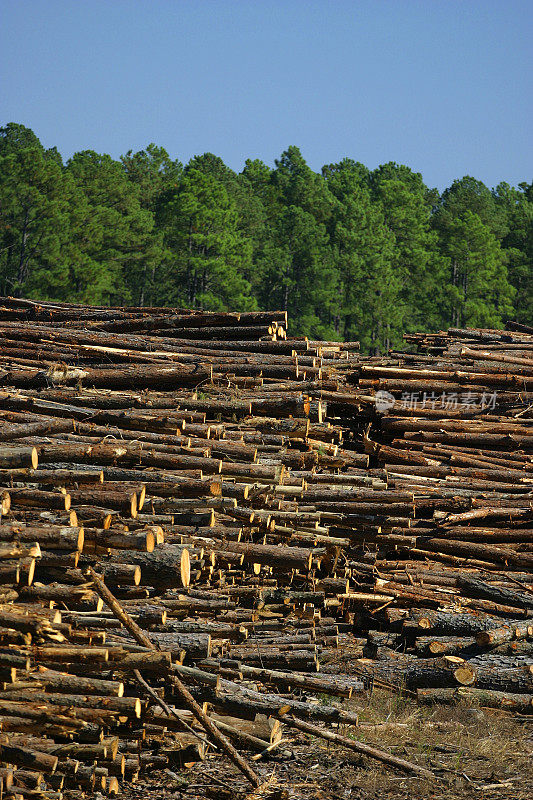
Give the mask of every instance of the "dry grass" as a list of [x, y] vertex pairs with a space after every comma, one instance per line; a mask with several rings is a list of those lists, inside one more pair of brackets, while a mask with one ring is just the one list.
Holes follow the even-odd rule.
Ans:
[[441, 779], [433, 784], [421, 780], [406, 778], [367, 758], [357, 771], [352, 792], [343, 797], [377, 798], [398, 797], [467, 798], [529, 798], [533, 796], [533, 728], [530, 723], [499, 712], [460, 704], [455, 706], [419, 706], [411, 698], [376, 690], [365, 706], [359, 705], [360, 727], [344, 733], [432, 769]]

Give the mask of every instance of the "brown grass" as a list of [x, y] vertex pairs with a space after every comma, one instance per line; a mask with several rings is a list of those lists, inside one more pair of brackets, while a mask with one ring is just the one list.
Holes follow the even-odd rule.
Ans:
[[484, 798], [526, 799], [533, 796], [533, 728], [530, 723], [491, 709], [482, 709], [462, 704], [451, 706], [419, 706], [412, 699], [376, 689], [365, 706], [359, 705], [360, 727], [344, 733], [432, 769], [441, 779], [433, 785], [428, 782], [407, 778], [367, 759], [357, 772], [355, 782], [361, 792], [352, 796], [364, 798], [381, 797]]

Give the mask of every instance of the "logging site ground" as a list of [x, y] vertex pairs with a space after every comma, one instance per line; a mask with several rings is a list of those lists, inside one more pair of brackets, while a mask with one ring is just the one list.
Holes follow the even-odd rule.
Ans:
[[405, 334], [405, 349], [366, 356], [358, 344], [292, 335], [287, 311], [210, 312], [178, 308], [85, 306], [0, 296], [0, 800], [78, 800], [117, 796], [135, 800], [372, 800], [400, 798], [525, 800], [533, 794], [533, 327], [510, 319], [505, 329], [461, 328]]
[[[388, 749], [405, 758], [434, 769], [442, 777], [435, 781], [400, 775], [389, 769], [315, 739], [309, 742], [294, 736], [285, 745], [286, 751], [261, 768], [261, 774], [267, 781], [270, 776], [272, 797], [312, 800], [405, 800], [428, 798], [447, 800], [478, 798], [485, 800], [529, 800], [533, 793], [532, 726], [506, 715], [488, 713], [470, 706], [421, 710], [414, 701], [377, 690], [360, 712], [360, 729], [353, 733], [358, 739]], [[207, 797], [216, 800], [241, 800], [258, 796], [245, 791], [237, 771], [215, 759], [209, 765], [199, 764], [174, 778], [164, 773], [131, 787], [126, 796], [139, 800], [149, 797], [155, 800]]]

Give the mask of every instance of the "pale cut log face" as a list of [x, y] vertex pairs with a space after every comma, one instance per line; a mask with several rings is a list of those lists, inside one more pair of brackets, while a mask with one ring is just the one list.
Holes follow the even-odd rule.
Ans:
[[[128, 781], [174, 765], [164, 743], [169, 731], [185, 762], [205, 758], [205, 736], [255, 785], [255, 757], [282, 742], [284, 725], [408, 772], [426, 768], [337, 733], [331, 725], [353, 726], [358, 720], [345, 706], [311, 699], [321, 695], [355, 699], [371, 685], [404, 692], [421, 703], [473, 703], [524, 714], [532, 709], [533, 463], [533, 330], [462, 330], [406, 336], [412, 352], [361, 356], [355, 343], [320, 342], [291, 336], [286, 312], [208, 312], [183, 309], [94, 308], [2, 298], [0, 306], [0, 480], [0, 717], [0, 764], [64, 776], [64, 789], [93, 790], [104, 783], [112, 794], [117, 776]], [[138, 748], [129, 748], [130, 730], [136, 730]], [[67, 769], [66, 758], [78, 761], [77, 771]]]

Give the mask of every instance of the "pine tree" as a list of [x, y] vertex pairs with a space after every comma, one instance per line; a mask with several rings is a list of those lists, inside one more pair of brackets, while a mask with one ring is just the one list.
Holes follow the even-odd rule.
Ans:
[[178, 188], [162, 199], [158, 213], [158, 219], [163, 228], [166, 245], [171, 253], [165, 284], [168, 302], [179, 302], [186, 305], [214, 310], [255, 308], [256, 304], [251, 294], [250, 285], [244, 275], [250, 264], [252, 248], [250, 243], [238, 230], [238, 221], [235, 208], [224, 185], [212, 175], [194, 167], [187, 167]]
[[151, 143], [143, 150], [134, 153], [130, 149], [120, 160], [127, 177], [137, 188], [137, 195], [142, 208], [154, 211], [159, 197], [165, 192], [178, 185], [183, 173], [183, 167], [180, 162], [171, 160], [166, 150]]
[[444, 247], [451, 263], [451, 275], [445, 291], [448, 299], [450, 324], [459, 327], [501, 327], [504, 319], [512, 313], [512, 299], [515, 292], [508, 282], [504, 256], [498, 241], [487, 225], [484, 225], [478, 215], [468, 210], [462, 216], [449, 222]]
[[254, 268], [256, 273], [255, 285], [260, 306], [268, 308], [279, 307], [289, 312], [292, 332], [306, 332], [317, 338], [336, 338], [334, 308], [338, 290], [338, 271], [335, 265], [327, 227], [333, 209], [334, 199], [322, 177], [310, 169], [297, 147], [289, 147], [276, 162], [276, 169], [268, 174], [261, 162], [249, 162], [244, 173], [261, 197], [266, 214], [261, 232], [260, 247], [255, 250]]
[[387, 349], [398, 339], [402, 312], [400, 293], [401, 285], [397, 279], [394, 248], [395, 237], [385, 223], [383, 212], [379, 205], [371, 202], [366, 176], [361, 169], [361, 165], [347, 159], [337, 165], [330, 165], [322, 170], [327, 178], [328, 188], [336, 198], [331, 231], [331, 239], [334, 249], [334, 259], [339, 271], [339, 293], [336, 303], [336, 330], [346, 340], [360, 339], [362, 350], [376, 353]]
[[402, 165], [390, 163], [377, 168], [370, 176], [370, 184], [373, 200], [381, 206], [386, 223], [395, 240], [395, 276], [400, 288], [399, 302], [402, 306], [397, 318], [397, 325], [400, 330], [406, 331], [421, 330], [437, 330], [443, 323], [443, 309], [439, 299], [439, 289], [445, 277], [446, 263], [437, 249], [437, 237], [431, 229], [431, 212], [438, 195], [436, 191], [428, 189], [423, 182], [421, 175]]
[[178, 187], [183, 174], [183, 167], [180, 162], [171, 160], [166, 150], [151, 143], [144, 150], [134, 153], [130, 150], [121, 160], [127, 178], [135, 186], [141, 208], [149, 212], [154, 220], [154, 226], [148, 238], [145, 249], [145, 257], [138, 266], [136, 270], [128, 269], [125, 278], [137, 303], [141, 306], [159, 304], [165, 301], [164, 280], [171, 257], [169, 250], [165, 248], [163, 232], [156, 223], [155, 219], [164, 197]]
[[20, 125], [10, 124], [0, 130], [0, 291], [6, 294], [59, 298], [69, 292], [69, 271], [64, 256], [71, 235], [70, 222], [72, 211], [78, 206], [80, 199], [71, 180], [65, 175], [56, 151], [46, 151], [32, 131]]
[[67, 165], [67, 170], [83, 193], [86, 200], [85, 212], [77, 217], [73, 232], [73, 243], [78, 249], [82, 257], [79, 267], [73, 267], [71, 279], [78, 297], [83, 301], [104, 303], [140, 301], [144, 287], [143, 279], [152, 262], [160, 257], [157, 244], [152, 237], [154, 218], [152, 212], [141, 207], [138, 187], [128, 179], [122, 164], [107, 155], [101, 155], [91, 151], [83, 151], [74, 155]]
[[290, 146], [275, 163], [276, 167], [272, 174], [272, 182], [279, 194], [282, 204], [286, 207], [295, 206], [313, 215], [318, 222], [326, 224], [330, 218], [333, 204], [333, 200], [327, 188], [326, 182], [322, 176], [314, 172], [306, 163], [299, 149], [294, 146]]
[[516, 291], [514, 304], [513, 319], [522, 323], [533, 326], [533, 184], [522, 183], [517, 189], [505, 183], [500, 183], [493, 192], [494, 198], [499, 207], [505, 212], [508, 230], [502, 241], [502, 247], [507, 266], [509, 281]]
[[212, 309], [284, 308], [290, 313], [291, 331], [321, 338], [361, 339], [363, 351], [377, 353], [401, 345], [404, 331], [437, 329], [450, 325], [502, 325], [508, 317], [533, 325], [533, 183], [514, 188], [503, 182], [493, 190], [469, 175], [455, 181], [441, 196], [407, 166], [389, 162], [372, 171], [350, 158], [313, 172], [297, 147], [289, 146], [271, 168], [259, 160], [248, 160], [239, 175], [212, 153], [195, 156], [185, 167], [155, 143], [136, 153], [129, 151], [119, 161], [92, 151], [77, 153], [65, 166], [56, 148], [45, 149], [31, 129], [11, 122], [0, 130], [0, 292], [90, 303], [174, 304]]
[[262, 281], [258, 297], [260, 306], [269, 309], [281, 309], [288, 311], [292, 333], [306, 333], [315, 338], [335, 338], [333, 311], [337, 287], [337, 278], [326, 228], [315, 220], [313, 215], [296, 206], [290, 206], [281, 210], [269, 233], [269, 238], [263, 250], [259, 267], [262, 275]]
[[444, 231], [447, 225], [452, 223], [468, 211], [477, 214], [480, 219], [491, 231], [497, 239], [501, 241], [508, 231], [508, 224], [506, 210], [497, 200], [494, 193], [482, 182], [470, 176], [465, 176], [462, 178], [454, 181], [451, 186], [444, 191], [436, 207], [435, 222], [437, 230]]

